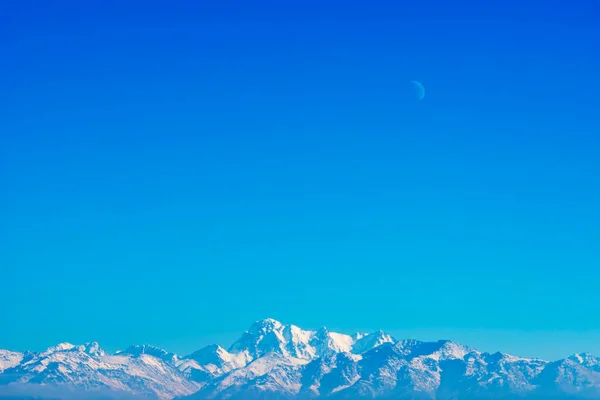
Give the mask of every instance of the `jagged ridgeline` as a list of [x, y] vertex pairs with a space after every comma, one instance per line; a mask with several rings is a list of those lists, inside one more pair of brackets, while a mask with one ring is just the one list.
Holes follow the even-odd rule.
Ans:
[[397, 340], [382, 331], [349, 335], [331, 332], [324, 328], [312, 331], [269, 319], [255, 322], [229, 349], [216, 345], [208, 346], [184, 357], [150, 345], [137, 345], [110, 355], [95, 342], [77, 346], [63, 342], [42, 352], [14, 352], [0, 349], [0, 399], [130, 399], [145, 398], [174, 399], [277, 399], [300, 398], [360, 399], [364, 398], [399, 399], [477, 400], [484, 399], [600, 399], [600, 359], [589, 354], [576, 354], [566, 359], [555, 361], [521, 358], [502, 353], [489, 354], [449, 341], [425, 342], [413, 340]]

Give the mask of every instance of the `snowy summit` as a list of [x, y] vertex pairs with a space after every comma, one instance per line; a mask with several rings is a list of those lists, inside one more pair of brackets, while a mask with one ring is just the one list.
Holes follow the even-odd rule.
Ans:
[[218, 345], [211, 345], [183, 357], [151, 345], [135, 345], [114, 354], [108, 354], [95, 342], [79, 345], [62, 343], [37, 353], [0, 350], [0, 397], [22, 398], [29, 396], [58, 399], [87, 398], [227, 399], [266, 398], [349, 398], [454, 399], [567, 398], [600, 398], [600, 359], [588, 353], [576, 354], [566, 359], [552, 362], [536, 359], [521, 358], [502, 353], [488, 354], [451, 341], [424, 342], [415, 340], [397, 340], [383, 331], [350, 335], [331, 332], [325, 327], [314, 330], [304, 330], [294, 325], [285, 325], [271, 318], [254, 322], [228, 350]]

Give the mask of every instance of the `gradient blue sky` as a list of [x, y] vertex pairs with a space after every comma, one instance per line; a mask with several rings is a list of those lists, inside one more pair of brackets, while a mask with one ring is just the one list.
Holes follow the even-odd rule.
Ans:
[[[254, 320], [269, 317], [311, 329], [324, 325], [343, 331], [384, 329], [401, 337], [448, 338], [489, 350], [553, 358], [584, 350], [600, 353], [600, 51], [600, 6], [597, 1], [494, 2], [482, 1], [254, 1], [250, 2], [4, 1], [0, 14], [0, 348], [39, 350], [61, 341], [81, 342], [96, 340], [112, 351], [133, 343], [152, 343], [183, 354], [211, 342], [229, 343]], [[420, 103], [409, 85], [416, 78], [428, 89]]]

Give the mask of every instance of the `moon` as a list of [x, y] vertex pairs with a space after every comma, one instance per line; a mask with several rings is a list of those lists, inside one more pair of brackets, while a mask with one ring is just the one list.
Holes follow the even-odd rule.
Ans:
[[411, 83], [415, 89], [419, 100], [423, 100], [423, 99], [425, 95], [425, 90], [424, 85], [420, 82], [416, 80], [412, 80]]

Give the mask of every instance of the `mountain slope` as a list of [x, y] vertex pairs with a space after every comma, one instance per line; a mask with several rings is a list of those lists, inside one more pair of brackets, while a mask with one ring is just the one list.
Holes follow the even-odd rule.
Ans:
[[162, 398], [170, 398], [190, 394], [199, 389], [198, 385], [188, 379], [178, 370], [160, 358], [141, 352], [134, 354], [121, 353], [111, 356], [107, 355], [95, 343], [79, 346], [64, 343], [40, 353], [33, 353], [23, 359], [21, 363], [5, 370], [0, 375], [0, 385], [45, 385], [49, 387], [72, 387], [95, 393], [109, 391], [122, 394], [123, 396], [132, 394]]
[[244, 355], [248, 361], [256, 359], [272, 352], [288, 357], [309, 360], [329, 354], [345, 352], [361, 353], [384, 343], [395, 341], [392, 337], [380, 331], [373, 334], [359, 334], [352, 336], [328, 331], [325, 327], [314, 331], [304, 330], [294, 325], [284, 325], [274, 319], [266, 319], [255, 323], [228, 349], [231, 353]]
[[17, 365], [22, 361], [23, 357], [23, 353], [16, 352], [5, 350], [0, 350], [0, 373], [6, 369], [13, 367]]
[[503, 353], [485, 353], [451, 341], [426, 342], [415, 340], [396, 340], [384, 332], [349, 335], [331, 332], [325, 328], [306, 330], [271, 319], [254, 322], [228, 350], [218, 345], [211, 345], [183, 357], [151, 345], [136, 345], [111, 355], [94, 342], [76, 346], [68, 343], [62, 343], [37, 353], [29, 352], [22, 353], [0, 350], [0, 397], [50, 397], [62, 399], [95, 398], [99, 399], [150, 398], [167, 399], [183, 397], [198, 400], [244, 399], [323, 398], [339, 399], [376, 398], [456, 400], [505, 399], [600, 399], [600, 358], [587, 353], [576, 354], [566, 359], [553, 362], [516, 357]]

